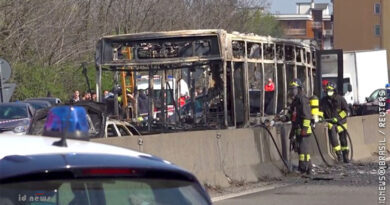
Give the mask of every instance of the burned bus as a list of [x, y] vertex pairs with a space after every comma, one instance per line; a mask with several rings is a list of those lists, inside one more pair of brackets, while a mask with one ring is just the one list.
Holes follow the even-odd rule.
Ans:
[[[108, 36], [102, 38], [97, 42], [96, 61], [96, 90], [99, 100], [102, 100], [101, 81], [103, 71], [114, 71], [117, 79], [121, 78], [122, 94], [126, 96], [129, 91], [133, 100], [123, 105], [124, 109], [129, 108], [128, 119], [150, 131], [157, 130], [210, 129], [233, 127], [249, 127], [252, 121], [262, 120], [279, 112], [288, 105], [287, 88], [288, 82], [296, 77], [302, 80], [305, 93], [310, 97], [313, 93], [313, 77], [315, 70], [315, 46], [307, 42], [260, 36], [251, 34], [229, 33], [224, 30], [182, 30], [184, 31], [153, 32]], [[138, 79], [143, 79], [143, 85], [137, 85]], [[267, 84], [273, 85], [266, 89]]]

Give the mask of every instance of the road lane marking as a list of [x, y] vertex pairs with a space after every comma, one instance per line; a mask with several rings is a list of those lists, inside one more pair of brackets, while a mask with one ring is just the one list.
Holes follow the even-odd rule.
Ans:
[[238, 197], [252, 194], [256, 193], [263, 192], [287, 186], [291, 184], [279, 184], [277, 185], [269, 185], [245, 191], [242, 192], [229, 194], [217, 197], [214, 197], [211, 199], [213, 203], [216, 202], [229, 199]]

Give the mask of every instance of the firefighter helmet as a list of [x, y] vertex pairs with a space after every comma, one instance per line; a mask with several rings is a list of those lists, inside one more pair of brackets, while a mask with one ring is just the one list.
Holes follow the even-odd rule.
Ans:
[[302, 83], [300, 79], [296, 78], [294, 78], [291, 82], [290, 80], [289, 87], [290, 88], [294, 88], [299, 87], [297, 88], [302, 88]]
[[336, 87], [336, 84], [332, 82], [328, 82], [326, 86], [326, 90], [329, 91], [335, 91]]

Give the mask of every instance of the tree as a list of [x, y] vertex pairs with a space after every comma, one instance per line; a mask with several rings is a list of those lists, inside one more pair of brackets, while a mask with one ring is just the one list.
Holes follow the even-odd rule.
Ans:
[[263, 13], [259, 10], [258, 10], [254, 12], [249, 12], [250, 17], [244, 25], [244, 29], [246, 32], [255, 33], [261, 35], [269, 35], [275, 37], [281, 37], [283, 33], [282, 34], [282, 29], [279, 23], [272, 15]]
[[[261, 12], [253, 12], [253, 7], [259, 7], [263, 8], [267, 6], [267, 0], [68, 0], [64, 1], [42, 0], [0, 0], [0, 56], [10, 62], [14, 69], [12, 80], [17, 83], [17, 87], [14, 99], [23, 99], [28, 97], [45, 95], [48, 91], [66, 100], [74, 89], [85, 90], [87, 86], [79, 68], [80, 62], [88, 62], [90, 66], [88, 74], [93, 86], [95, 68], [93, 66], [96, 43], [99, 38], [106, 35], [152, 31], [161, 31], [187, 29], [225, 29], [229, 31], [251, 32], [266, 35], [279, 35], [279, 28], [272, 17]], [[107, 80], [105, 89], [109, 89], [112, 84], [112, 73], [106, 74]]]

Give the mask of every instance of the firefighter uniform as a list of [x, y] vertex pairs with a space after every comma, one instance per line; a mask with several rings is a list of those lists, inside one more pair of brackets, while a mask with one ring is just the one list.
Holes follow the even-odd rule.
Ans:
[[310, 103], [309, 99], [303, 94], [301, 81], [298, 79], [293, 79], [289, 86], [290, 97], [292, 97], [292, 102], [289, 108], [289, 116], [288, 116], [292, 123], [292, 135], [290, 135], [290, 140], [295, 135], [298, 148], [299, 159], [299, 163], [298, 167], [300, 172], [310, 174], [312, 168], [309, 150], [310, 144], [310, 137], [312, 134], [311, 121], [312, 117]]
[[[331, 122], [328, 123], [328, 133], [331, 143], [339, 161], [343, 161], [348, 164], [349, 160], [349, 150], [346, 133], [347, 125], [347, 114], [349, 110], [346, 100], [335, 92], [336, 87], [334, 83], [329, 82], [325, 88], [326, 94], [321, 100], [320, 104], [320, 108], [322, 117], [326, 119], [330, 119]], [[339, 141], [337, 138], [337, 133], [339, 136]]]

